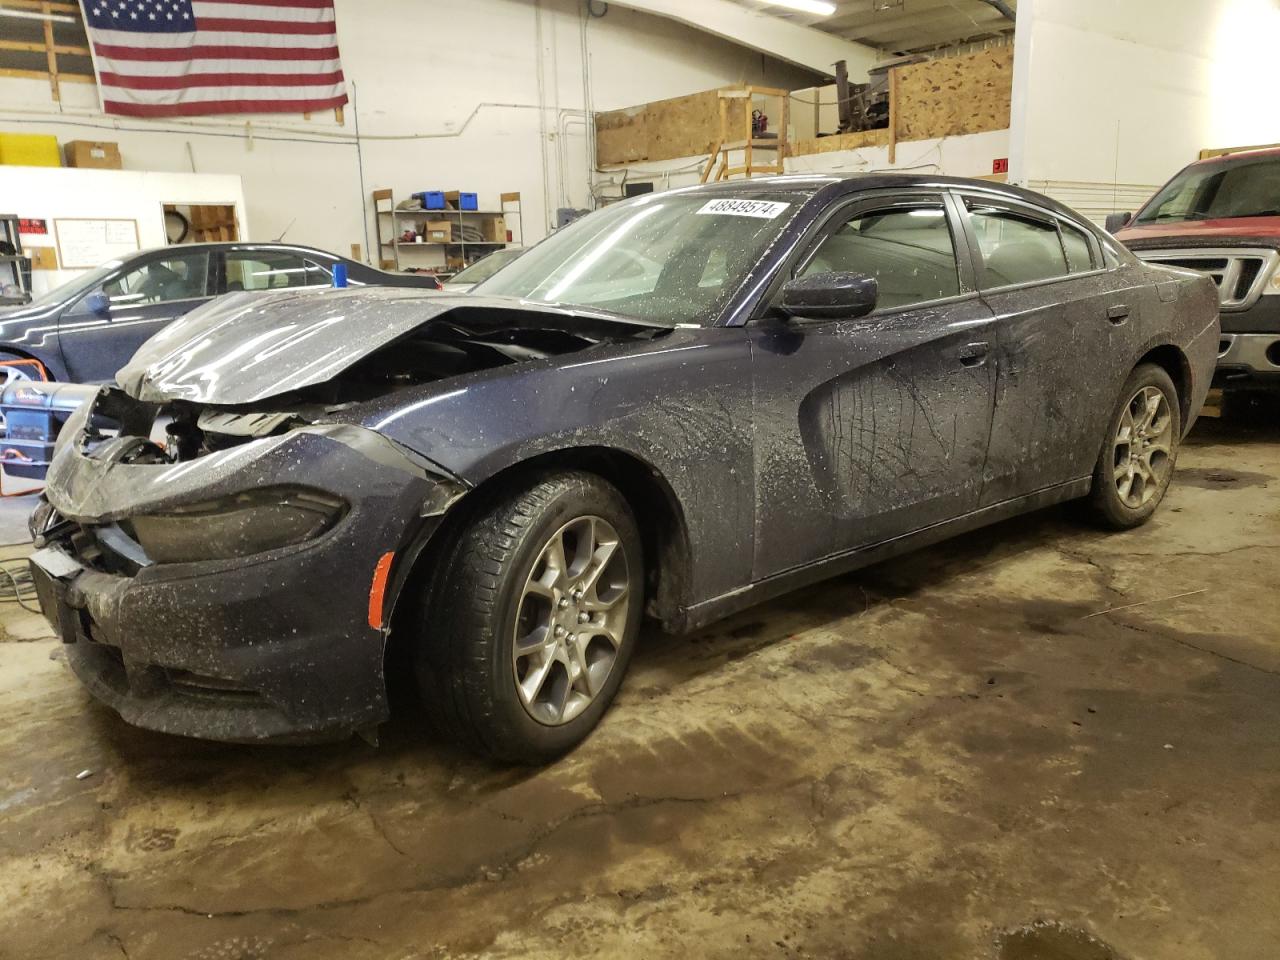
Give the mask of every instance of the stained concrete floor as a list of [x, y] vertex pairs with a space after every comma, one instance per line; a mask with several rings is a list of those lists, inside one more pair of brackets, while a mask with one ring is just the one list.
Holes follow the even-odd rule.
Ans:
[[4, 603], [0, 660], [0, 956], [111, 958], [743, 957], [914, 958], [1242, 960], [1277, 956], [1280, 936], [1280, 427], [1276, 417], [1249, 425], [1202, 421], [1183, 456], [1178, 481], [1158, 519], [1138, 532], [1110, 536], [1080, 526], [1065, 509], [1039, 514], [755, 608], [693, 638], [646, 636], [620, 700], [598, 733], [570, 758], [541, 771], [492, 770], [433, 744], [412, 714], [394, 722], [382, 746], [256, 749], [188, 742], [129, 729], [80, 691], [40, 622]]

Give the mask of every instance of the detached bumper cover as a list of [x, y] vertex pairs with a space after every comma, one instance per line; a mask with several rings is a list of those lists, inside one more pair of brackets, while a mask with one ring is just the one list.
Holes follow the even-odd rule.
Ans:
[[[103, 463], [77, 449], [62, 450], [55, 460], [46, 494], [56, 515], [69, 521], [49, 531], [48, 544], [32, 558], [42, 608], [67, 645], [68, 662], [90, 691], [133, 725], [169, 733], [236, 742], [275, 739], [332, 739], [384, 721], [388, 714], [383, 672], [386, 631], [369, 623], [369, 594], [378, 558], [418, 540], [438, 521], [424, 517], [424, 504], [439, 501], [439, 487], [450, 482], [427, 471], [394, 444], [372, 431], [349, 427], [310, 427], [181, 464]], [[250, 489], [314, 483], [320, 477], [326, 491], [347, 501], [349, 508], [338, 524], [314, 540], [235, 560], [147, 565], [129, 574], [81, 555], [104, 526], [137, 513], [157, 512]]]

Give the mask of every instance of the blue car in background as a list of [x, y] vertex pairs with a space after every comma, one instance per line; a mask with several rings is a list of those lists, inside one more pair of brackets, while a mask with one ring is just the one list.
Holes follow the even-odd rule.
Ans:
[[334, 266], [345, 264], [349, 284], [439, 289], [440, 283], [430, 274], [391, 274], [312, 247], [274, 243], [229, 242], [179, 245], [146, 251], [101, 265], [22, 306], [0, 310], [0, 434], [4, 440], [0, 456], [9, 475], [42, 479], [60, 425], [86, 394], [61, 382], [97, 384], [110, 380], [142, 344], [163, 327], [220, 294], [241, 291], [270, 291], [331, 285]]

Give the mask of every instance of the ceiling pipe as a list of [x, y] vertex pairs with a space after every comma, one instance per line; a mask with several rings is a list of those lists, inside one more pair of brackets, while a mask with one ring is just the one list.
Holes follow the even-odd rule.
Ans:
[[983, 2], [996, 9], [1008, 19], [1016, 22], [1016, 15], [1014, 11], [1005, 0], [980, 0]]

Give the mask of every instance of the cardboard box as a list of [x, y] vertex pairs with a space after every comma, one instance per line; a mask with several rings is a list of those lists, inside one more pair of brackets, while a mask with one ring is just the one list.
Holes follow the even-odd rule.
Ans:
[[56, 137], [51, 135], [8, 133], [0, 132], [0, 163], [10, 165], [58, 167], [62, 166], [62, 160]]
[[504, 217], [495, 217], [482, 219], [481, 230], [484, 240], [488, 242], [501, 243], [509, 242], [506, 222]]
[[78, 140], [67, 142], [64, 146], [67, 167], [106, 169], [122, 169], [122, 162], [118, 144], [114, 142], [102, 142]]
[[453, 222], [446, 220], [428, 221], [424, 224], [423, 233], [425, 242], [432, 243], [448, 243], [453, 241]]
[[478, 211], [478, 195], [474, 193], [455, 191], [449, 191], [444, 194], [447, 203], [451, 209], [466, 211]]

